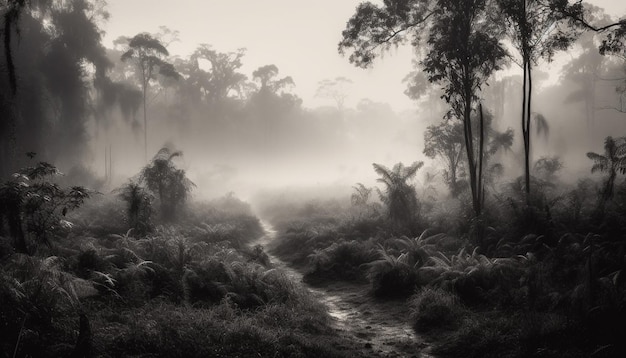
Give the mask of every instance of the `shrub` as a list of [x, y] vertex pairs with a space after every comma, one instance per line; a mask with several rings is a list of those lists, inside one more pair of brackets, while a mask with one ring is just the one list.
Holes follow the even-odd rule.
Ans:
[[8, 233], [15, 241], [15, 247], [18, 252], [25, 253], [33, 253], [33, 244], [40, 244], [51, 245], [51, 236], [63, 229], [73, 225], [62, 218], [67, 214], [67, 212], [80, 207], [91, 194], [87, 189], [77, 186], [69, 188], [62, 188], [51, 180], [61, 174], [54, 165], [44, 162], [39, 162], [36, 166], [24, 168], [14, 175], [14, 179], [0, 186], [0, 230], [4, 229], [4, 221], [8, 228]]
[[413, 292], [418, 282], [417, 274], [414, 268], [415, 263], [412, 257], [406, 252], [396, 256], [389, 253], [385, 247], [380, 246], [378, 252], [381, 258], [372, 262], [369, 265], [368, 276], [371, 283], [373, 293], [377, 296], [401, 296], [408, 295]]
[[305, 281], [310, 283], [319, 280], [329, 279], [354, 280], [358, 281], [366, 278], [366, 271], [363, 265], [371, 262], [376, 259], [377, 255], [373, 247], [373, 242], [370, 240], [363, 242], [353, 241], [341, 241], [330, 246], [324, 249], [317, 249], [308, 258], [308, 269], [303, 278]]
[[413, 319], [416, 330], [423, 333], [428, 333], [433, 331], [454, 329], [460, 325], [465, 317], [467, 312], [460, 303], [457, 295], [449, 292], [440, 288], [422, 288], [410, 298], [409, 303], [411, 311], [411, 318]]
[[132, 180], [117, 190], [119, 196], [126, 204], [126, 214], [129, 227], [133, 229], [139, 234], [144, 234], [150, 232], [152, 228], [152, 196], [144, 187], [133, 181]]
[[162, 218], [167, 221], [173, 220], [178, 211], [186, 201], [191, 190], [196, 185], [187, 178], [184, 170], [176, 168], [173, 162], [174, 158], [182, 156], [182, 152], [178, 151], [173, 152], [168, 148], [164, 146], [155, 156], [147, 166], [142, 169], [139, 175], [140, 182], [145, 184], [148, 189], [157, 196], [159, 200]]

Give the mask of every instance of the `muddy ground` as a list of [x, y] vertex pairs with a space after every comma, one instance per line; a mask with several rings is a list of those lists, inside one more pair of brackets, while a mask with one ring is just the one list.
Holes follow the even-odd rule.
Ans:
[[[373, 297], [369, 291], [369, 285], [346, 282], [334, 282], [322, 285], [312, 286], [304, 283], [302, 279], [302, 273], [282, 261], [265, 250], [274, 266], [283, 270], [292, 279], [302, 284], [321, 302], [326, 306], [330, 315], [333, 319], [338, 334], [344, 335], [360, 347], [360, 355], [367, 357], [415, 357], [426, 358], [431, 357], [428, 343], [421, 337], [417, 335], [411, 326], [409, 315], [409, 309], [404, 299], [388, 300], [380, 300]], [[266, 235], [254, 243], [265, 247], [275, 238], [276, 233], [269, 223], [262, 222]]]

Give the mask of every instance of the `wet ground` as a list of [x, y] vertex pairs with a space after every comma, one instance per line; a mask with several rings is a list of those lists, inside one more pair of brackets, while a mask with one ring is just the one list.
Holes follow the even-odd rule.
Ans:
[[[409, 310], [404, 300], [378, 300], [370, 295], [368, 285], [339, 282], [335, 282], [324, 286], [315, 286], [305, 285], [317, 299], [327, 307], [329, 313], [334, 320], [335, 327], [339, 334], [344, 334], [361, 346], [361, 354], [365, 356], [400, 357], [431, 357], [428, 344], [413, 331], [409, 318]], [[273, 255], [267, 253], [275, 266], [284, 270], [289, 277], [298, 282], [302, 282], [302, 273], [289, 266]], [[266, 235], [258, 240], [255, 244], [259, 244], [265, 247], [276, 237], [276, 232], [269, 223], [262, 222]]]

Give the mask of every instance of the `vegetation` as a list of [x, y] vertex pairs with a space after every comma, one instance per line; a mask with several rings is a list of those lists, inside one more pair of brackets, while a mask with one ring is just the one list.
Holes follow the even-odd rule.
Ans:
[[[293, 90], [296, 81], [269, 62], [244, 75], [245, 48], [223, 53], [204, 43], [186, 58], [171, 56], [167, 49], [178, 33], [163, 27], [159, 33], [117, 39], [111, 49], [103, 47], [101, 24], [109, 17], [103, 0], [0, 0], [0, 117], [0, 357], [106, 357], [135, 356], [176, 357], [343, 357], [385, 355], [383, 350], [373, 351], [372, 326], [353, 329], [374, 305], [393, 306], [383, 322], [410, 323], [421, 338], [403, 336], [403, 343], [417, 348], [425, 338], [433, 354], [443, 357], [626, 357], [626, 180], [626, 136], [601, 123], [621, 118], [595, 115], [608, 108], [622, 116], [625, 110], [626, 21], [615, 22], [598, 8], [564, 0], [390, 0], [360, 3], [344, 29], [338, 49], [356, 66], [367, 67], [383, 52], [406, 43], [414, 49], [416, 70], [409, 75], [407, 94], [419, 104], [424, 133], [414, 133], [417, 124], [393, 111], [390, 106], [364, 99], [350, 109], [350, 79], [340, 76], [320, 81], [316, 97], [334, 101], [334, 106], [307, 109]], [[310, 158], [329, 157], [323, 167], [336, 167], [340, 174], [356, 173], [364, 166], [353, 158], [367, 158], [374, 168], [347, 192], [336, 193], [320, 187], [305, 199], [288, 190], [254, 198], [254, 207], [223, 188], [237, 184], [237, 171], [266, 165], [266, 158], [289, 152], [277, 166], [292, 175], [299, 164], [319, 170]], [[202, 152], [188, 155], [214, 167], [188, 168], [180, 162], [183, 153], [167, 143], [148, 161], [148, 134], [155, 142], [189, 138], [188, 148], [201, 143]], [[575, 49], [559, 80], [541, 72], [541, 66], [572, 45]], [[404, 153], [422, 153], [444, 167], [398, 157], [379, 148], [400, 143]], [[143, 127], [143, 161], [132, 160], [137, 149], [137, 128]], [[95, 162], [105, 146], [104, 179], [87, 162]], [[519, 140], [505, 121], [520, 114], [522, 125]], [[272, 166], [266, 184], [254, 176], [255, 185], [264, 186], [283, 173]], [[522, 67], [521, 75], [506, 75], [501, 71], [513, 63]], [[124, 151], [123, 170], [112, 150], [114, 141]], [[585, 138], [575, 131], [575, 119], [585, 120]], [[330, 315], [328, 309], [345, 309], [351, 303], [349, 315]], [[205, 202], [191, 200], [198, 182]], [[360, 300], [340, 300], [344, 289]], [[533, 141], [531, 128], [546, 136]], [[423, 138], [423, 149], [408, 139]], [[598, 147], [604, 137], [603, 152], [585, 151]], [[142, 106], [143, 126], [136, 118]]]

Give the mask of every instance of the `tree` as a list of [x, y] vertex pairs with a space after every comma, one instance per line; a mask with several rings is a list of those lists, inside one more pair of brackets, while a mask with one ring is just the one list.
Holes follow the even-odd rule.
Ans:
[[[382, 7], [369, 3], [364, 3], [358, 6], [355, 14], [348, 22], [339, 46], [340, 53], [345, 53], [346, 49], [351, 49], [350, 62], [363, 67], [370, 65], [379, 49], [385, 50], [402, 43], [409, 37], [413, 46], [419, 48], [423, 33], [427, 33], [427, 50], [421, 62], [429, 82], [443, 84], [443, 97], [450, 106], [449, 117], [454, 116], [463, 123], [464, 142], [467, 156], [473, 207], [477, 217], [482, 211], [482, 160], [483, 138], [481, 129], [478, 144], [473, 141], [471, 116], [478, 99], [477, 94], [493, 72], [499, 69], [506, 54], [497, 37], [498, 32], [493, 22], [487, 20], [487, 8], [485, 0], [435, 0], [393, 1], [387, 0]], [[426, 32], [427, 25], [431, 25]]]
[[459, 183], [459, 173], [462, 163], [462, 158], [464, 150], [463, 139], [463, 126], [459, 121], [446, 120], [438, 125], [433, 125], [429, 126], [424, 134], [424, 149], [423, 153], [428, 157], [432, 159], [439, 157], [444, 163], [445, 168], [443, 174], [444, 180], [454, 198], [458, 197], [461, 190]]
[[262, 66], [257, 69], [253, 72], [253, 79], [259, 82], [260, 86], [259, 91], [269, 91], [275, 93], [279, 90], [288, 85], [293, 85], [293, 79], [289, 76], [285, 77], [281, 79], [276, 79], [279, 71], [276, 65], [268, 65]]
[[[565, 65], [562, 72], [563, 78], [571, 81], [577, 88], [571, 92], [565, 100], [566, 103], [581, 102], [584, 106], [587, 130], [594, 131], [596, 105], [598, 81], [602, 78], [606, 71], [606, 62], [604, 57], [599, 53], [598, 48], [599, 34], [592, 32], [585, 32], [577, 39], [577, 44], [582, 52], [579, 56], [573, 57], [569, 63]], [[585, 10], [586, 17], [595, 22], [608, 23], [610, 19], [601, 8], [588, 5]]]
[[172, 151], [168, 148], [164, 147], [156, 154], [149, 164], [142, 169], [139, 176], [139, 181], [143, 184], [153, 193], [159, 198], [161, 215], [164, 220], [170, 220], [174, 219], [178, 209], [185, 203], [191, 190], [196, 185], [188, 179], [184, 170], [176, 168], [173, 162], [175, 158], [182, 156], [182, 152], [178, 151]]
[[592, 152], [587, 152], [587, 157], [593, 161], [594, 163], [591, 169], [591, 173], [600, 172], [607, 172], [608, 176], [601, 194], [600, 202], [598, 210], [602, 214], [607, 202], [612, 199], [614, 191], [614, 185], [617, 173], [619, 172], [623, 174], [626, 173], [626, 137], [616, 138], [609, 136], [605, 138], [604, 151], [604, 155], [599, 154]]
[[12, 94], [17, 93], [17, 83], [15, 67], [12, 51], [12, 37], [14, 32], [19, 33], [17, 25], [18, 26], [20, 16], [28, 4], [26, 0], [8, 0], [5, 5], [6, 7], [3, 16], [3, 39], [5, 59], [7, 66], [7, 71]]
[[[48, 161], [53, 161], [62, 167], [75, 165], [87, 151], [85, 147], [88, 141], [87, 124], [92, 113], [89, 92], [91, 81], [105, 76], [109, 64], [101, 39], [102, 33], [98, 27], [99, 22], [107, 18], [107, 14], [102, 10], [100, 1], [75, 0], [66, 2], [38, 1], [24, 1], [3, 2], [0, 11], [5, 45], [0, 50], [0, 68], [5, 68], [9, 76], [0, 75], [0, 112], [3, 119], [0, 124], [0, 176], [8, 175], [24, 164], [16, 154], [30, 151], [39, 153], [40, 157]], [[4, 11], [16, 11], [14, 20]], [[7, 36], [14, 39], [19, 37], [20, 41], [7, 40]], [[15, 84], [10, 77], [15, 76]]]
[[530, 172], [531, 154], [530, 147], [531, 143], [532, 97], [533, 84], [532, 79], [532, 68], [542, 58], [550, 63], [556, 51], [567, 49], [576, 38], [577, 33], [565, 25], [570, 18], [567, 14], [579, 14], [582, 8], [579, 4], [571, 5], [565, 0], [496, 0], [499, 7], [497, 15], [504, 23], [504, 27], [509, 39], [520, 55], [521, 59], [518, 63], [523, 71], [523, 86], [521, 119], [524, 148], [525, 180], [526, 205], [530, 204]]
[[[190, 59], [194, 69], [199, 72], [199, 83], [206, 97], [208, 103], [214, 106], [223, 102], [229, 95], [231, 91], [240, 91], [244, 81], [247, 79], [247, 76], [237, 71], [242, 67], [242, 59], [245, 54], [245, 49], [239, 49], [235, 52], [223, 53], [216, 51], [206, 44], [201, 44], [192, 55]], [[207, 71], [201, 70], [200, 61], [207, 61], [210, 67]]]
[[339, 111], [343, 111], [345, 101], [348, 96], [347, 91], [347, 87], [353, 83], [353, 81], [345, 77], [340, 76], [333, 79], [326, 79], [319, 82], [318, 85], [315, 96], [320, 98], [324, 98], [333, 100], [336, 104]]
[[128, 44], [128, 48], [121, 56], [121, 61], [134, 61], [137, 69], [143, 96], [144, 138], [144, 157], [147, 162], [148, 141], [147, 134], [148, 129], [147, 124], [147, 93], [149, 88], [150, 82], [156, 79], [158, 75], [176, 79], [180, 77], [173, 65], [163, 59], [170, 54], [162, 43], [151, 35], [147, 33], [140, 33], [131, 38]]
[[386, 205], [388, 217], [392, 222], [403, 225], [409, 225], [416, 216], [418, 209], [418, 204], [416, 192], [414, 186], [408, 183], [410, 179], [414, 178], [418, 170], [424, 165], [421, 161], [406, 167], [401, 163], [398, 163], [391, 169], [379, 164], [373, 163], [374, 171], [382, 177], [376, 180], [384, 185], [384, 191], [378, 190], [381, 201]]
[[[439, 157], [444, 163], [445, 168], [443, 176], [453, 198], [457, 198], [462, 189], [460, 179], [466, 175], [464, 166], [468, 164], [463, 158], [464, 140], [462, 123], [448, 119], [438, 125], [430, 125], [424, 135], [424, 154], [433, 159]], [[484, 116], [483, 130], [484, 134], [482, 155], [483, 159], [482, 167], [486, 169], [484, 177], [485, 182], [493, 178], [488, 174], [495, 174], [495, 170], [501, 167], [496, 162], [489, 166], [490, 159], [501, 149], [508, 150], [512, 146], [514, 133], [512, 129], [500, 132], [493, 129], [493, 115], [488, 112]], [[472, 132], [475, 133], [473, 141], [480, 142], [480, 119], [474, 114], [472, 119], [473, 125]]]
[[549, 183], [553, 182], [556, 178], [557, 174], [562, 168], [563, 164], [559, 157], [555, 156], [553, 157], [542, 157], [536, 161], [533, 167], [534, 171], [539, 179]]

